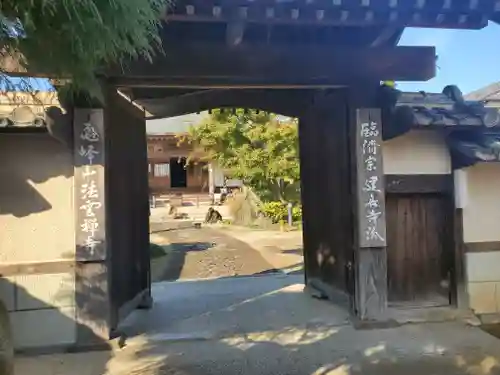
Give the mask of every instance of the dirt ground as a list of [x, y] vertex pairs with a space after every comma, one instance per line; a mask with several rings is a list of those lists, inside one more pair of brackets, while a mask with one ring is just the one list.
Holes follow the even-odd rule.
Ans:
[[50, 355], [28, 358], [17, 358], [15, 375], [287, 375], [500, 375], [500, 341], [477, 328], [458, 322], [411, 324], [391, 328], [363, 330], [356, 329], [349, 323], [349, 314], [341, 307], [330, 302], [314, 299], [303, 292], [302, 275], [269, 275], [259, 277], [226, 278], [156, 283], [153, 288], [154, 305], [151, 311], [137, 311], [130, 324], [143, 334], [127, 340], [124, 348], [113, 352], [97, 352]]
[[164, 281], [240, 276], [247, 275], [256, 275], [277, 272], [272, 265], [256, 250], [246, 243], [218, 230], [207, 227], [198, 228], [190, 227], [156, 233], [155, 236], [163, 238], [164, 242], [168, 242], [169, 246], [168, 263], [160, 279]]
[[[152, 309], [133, 312], [125, 327], [129, 329], [124, 348], [113, 351], [61, 354], [32, 357], [18, 357], [16, 361], [16, 375], [309, 375], [500, 375], [500, 340], [461, 321], [419, 324], [406, 324], [393, 328], [362, 330], [351, 325], [349, 311], [331, 302], [314, 299], [303, 291], [301, 240], [300, 233], [282, 233], [233, 227], [196, 229], [186, 227], [180, 230], [159, 231], [153, 239], [169, 247], [178, 263], [165, 270], [164, 279], [168, 281], [154, 283], [152, 293], [155, 302]], [[230, 277], [246, 275], [250, 277]]]

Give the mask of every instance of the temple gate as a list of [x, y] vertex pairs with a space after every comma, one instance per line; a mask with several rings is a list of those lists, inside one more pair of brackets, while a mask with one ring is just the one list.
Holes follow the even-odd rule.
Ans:
[[[87, 271], [77, 272], [76, 287], [101, 280], [99, 301], [89, 295], [85, 303], [76, 302], [83, 326], [90, 327], [98, 320], [100, 336], [113, 336], [119, 322], [131, 309], [140, 306], [147, 307], [150, 301], [147, 255], [148, 237], [146, 143], [144, 137], [144, 119], [174, 116], [220, 107], [244, 107], [265, 110], [299, 118], [299, 124], [306, 288], [316, 295], [348, 304], [356, 317], [363, 321], [384, 321], [388, 319], [387, 236], [385, 213], [385, 183], [382, 165], [382, 140], [393, 138], [408, 131], [408, 123], [395, 118], [396, 93], [389, 87], [380, 85], [381, 81], [425, 81], [435, 76], [436, 55], [434, 47], [402, 47], [396, 46], [405, 27], [480, 29], [491, 19], [500, 19], [500, 11], [493, 0], [473, 1], [341, 1], [265, 1], [209, 2], [198, 0], [180, 0], [167, 12], [162, 33], [164, 55], [159, 54], [153, 62], [131, 61], [124, 68], [110, 67], [99, 72], [106, 87], [106, 100], [102, 109], [80, 121], [77, 115], [82, 109], [74, 109], [74, 128], [83, 130], [87, 121], [100, 130], [104, 140], [101, 178], [104, 200], [92, 203], [106, 221], [93, 238], [76, 239], [76, 261]], [[96, 253], [79, 252], [82, 240], [86, 244], [98, 241]], [[81, 133], [75, 133], [75, 141], [82, 142]], [[86, 312], [101, 312], [99, 319]], [[71, 148], [79, 154], [76, 142]]]

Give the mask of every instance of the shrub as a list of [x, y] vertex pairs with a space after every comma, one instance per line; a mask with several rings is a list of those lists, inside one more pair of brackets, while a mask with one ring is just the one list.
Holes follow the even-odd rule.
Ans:
[[292, 216], [293, 222], [302, 222], [302, 209], [301, 205], [294, 205], [292, 209]]
[[257, 195], [249, 188], [245, 186], [242, 191], [237, 193], [232, 197], [228, 199], [228, 203], [230, 214], [233, 220], [233, 223], [239, 225], [251, 225], [258, 217], [259, 211], [260, 201]]
[[[270, 201], [272, 202], [267, 202], [262, 205], [261, 209], [265, 216], [271, 219], [273, 223], [286, 222], [288, 221], [288, 211], [287, 204], [279, 201]], [[302, 209], [300, 205], [296, 205], [292, 207], [292, 221], [294, 222], [301, 221], [302, 215]]]
[[165, 255], [166, 255], [166, 253], [163, 247], [157, 244], [152, 243], [151, 242], [149, 246], [150, 252], [150, 258], [153, 259], [159, 258]]

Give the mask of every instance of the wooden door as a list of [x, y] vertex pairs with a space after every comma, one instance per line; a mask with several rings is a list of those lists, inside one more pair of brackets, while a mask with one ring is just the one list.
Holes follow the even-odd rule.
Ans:
[[418, 305], [441, 305], [450, 303], [449, 289], [452, 260], [452, 231], [450, 231], [452, 221], [449, 212], [449, 203], [445, 195], [433, 194], [414, 194], [410, 195], [388, 194], [386, 204], [387, 226], [388, 288], [389, 302], [414, 302]]

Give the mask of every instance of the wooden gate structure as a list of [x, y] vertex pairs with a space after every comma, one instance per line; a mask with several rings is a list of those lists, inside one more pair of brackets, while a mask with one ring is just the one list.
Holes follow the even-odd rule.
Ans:
[[218, 1], [180, 0], [165, 16], [166, 23], [162, 33], [165, 56], [157, 58], [153, 63], [131, 62], [124, 72], [107, 72], [108, 81], [156, 118], [175, 116], [219, 107], [244, 107], [265, 110], [299, 118], [299, 124], [306, 286], [315, 292], [332, 299], [342, 298], [350, 303], [353, 312], [362, 320], [385, 320], [388, 296], [384, 183], [380, 147], [383, 140], [405, 132], [389, 125], [390, 105], [380, 101], [380, 80], [424, 81], [434, 77], [436, 56], [434, 47], [402, 47], [396, 46], [405, 27], [480, 29], [499, 14], [493, 1], [358, 0], [258, 1]]
[[[381, 156], [382, 141], [405, 132], [390, 121], [392, 103], [390, 97], [382, 104], [380, 93], [380, 81], [425, 81], [435, 76], [436, 56], [434, 47], [402, 47], [397, 45], [405, 27], [480, 29], [487, 25], [488, 20], [500, 20], [500, 10], [496, 0], [289, 0], [246, 0], [226, 1], [178, 0], [166, 14], [162, 34], [164, 55], [158, 55], [153, 62], [131, 61], [124, 68], [112, 67], [99, 73], [110, 88], [104, 110], [104, 132], [108, 138], [104, 165], [107, 200], [103, 202], [106, 221], [105, 232], [101, 234], [107, 241], [108, 257], [79, 260], [85, 270], [79, 274], [82, 284], [95, 278], [99, 264], [106, 264], [109, 275], [103, 281], [109, 294], [101, 310], [106, 311], [105, 328], [112, 333], [122, 315], [145, 300], [149, 290], [147, 262], [134, 252], [147, 247], [146, 142], [130, 141], [140, 139], [139, 129], [143, 129], [144, 118], [119, 114], [127, 105], [129, 113], [137, 114], [136, 103], [154, 118], [176, 116], [214, 108], [231, 107], [254, 108], [299, 118], [301, 173], [304, 231], [305, 274], [307, 288], [333, 300], [341, 298], [349, 302], [353, 313], [363, 320], [378, 321], [387, 319], [388, 290], [401, 291], [397, 272], [392, 273], [388, 284], [388, 271], [398, 266], [398, 260], [390, 255], [388, 264], [387, 249], [402, 233], [394, 234], [392, 213], [386, 213], [385, 186]], [[388, 208], [408, 204], [388, 197]], [[421, 208], [438, 204], [429, 198]], [[127, 234], [126, 241], [119, 241], [118, 232]], [[136, 176], [130, 171], [139, 171], [143, 166], [144, 172]], [[431, 259], [441, 255], [429, 253]], [[126, 101], [116, 90], [131, 100]]]

